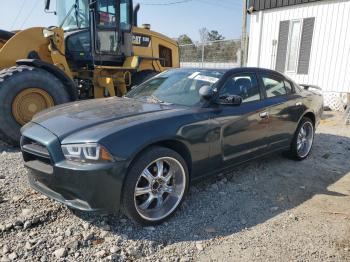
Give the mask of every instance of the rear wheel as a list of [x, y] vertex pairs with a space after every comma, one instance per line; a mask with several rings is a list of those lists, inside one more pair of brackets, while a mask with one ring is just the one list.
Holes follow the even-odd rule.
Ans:
[[16, 66], [0, 71], [0, 139], [8, 143], [15, 145], [19, 145], [20, 135], [20, 130], [21, 126], [30, 121], [35, 114], [52, 106], [64, 103], [69, 102], [70, 98], [62, 82], [53, 75], [46, 71], [38, 68], [27, 66]]
[[127, 216], [139, 223], [143, 225], [153, 225], [161, 223], [172, 215], [176, 210], [183, 200], [188, 188], [189, 179], [187, 166], [184, 160], [179, 154], [172, 150], [160, 147], [153, 147], [142, 154], [133, 164], [128, 174], [123, 188], [122, 203], [122, 207]]
[[298, 160], [303, 160], [307, 158], [311, 151], [313, 144], [315, 131], [314, 130], [314, 125], [311, 119], [304, 117], [300, 122], [297, 129], [292, 142], [291, 148], [291, 152], [293, 157]]

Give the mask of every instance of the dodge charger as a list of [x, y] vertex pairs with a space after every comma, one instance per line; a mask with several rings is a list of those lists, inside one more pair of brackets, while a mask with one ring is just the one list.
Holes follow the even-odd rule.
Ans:
[[192, 182], [222, 172], [227, 172], [235, 166], [244, 162], [276, 152], [287, 151], [297, 160], [303, 160], [309, 156], [313, 144], [315, 131], [323, 111], [323, 100], [320, 94], [307, 88], [303, 88], [284, 75], [270, 70], [254, 68], [237, 68], [232, 70], [177, 69], [164, 72], [135, 87], [123, 98], [114, 97], [76, 102], [52, 108], [36, 115], [33, 120], [22, 128], [21, 148], [31, 187], [45, 195], [75, 209], [107, 213], [115, 212], [120, 210], [133, 220], [143, 225], [152, 225], [161, 223], [174, 213], [184, 199]]

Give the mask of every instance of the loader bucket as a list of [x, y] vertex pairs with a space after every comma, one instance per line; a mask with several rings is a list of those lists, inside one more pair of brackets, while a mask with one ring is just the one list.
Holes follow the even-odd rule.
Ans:
[[16, 65], [16, 61], [30, 58], [30, 54], [36, 53], [40, 58], [40, 59], [47, 62], [51, 62], [51, 58], [50, 53], [48, 48], [49, 44], [49, 40], [43, 36], [43, 28], [38, 27], [34, 28], [30, 28], [16, 33], [0, 30], [0, 70], [11, 67]]

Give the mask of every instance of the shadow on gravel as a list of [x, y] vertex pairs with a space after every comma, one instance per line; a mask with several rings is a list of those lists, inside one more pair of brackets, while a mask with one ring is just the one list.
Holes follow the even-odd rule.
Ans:
[[16, 147], [6, 144], [8, 143], [2, 142], [0, 139], [0, 154], [4, 152], [19, 152], [20, 149]]
[[[235, 168], [230, 174], [217, 176], [192, 186], [189, 195], [182, 206], [168, 222], [154, 228], [143, 228], [135, 224], [121, 215], [109, 216], [105, 219], [115, 235], [126, 235], [130, 239], [143, 239], [166, 245], [176, 242], [204, 240], [231, 235], [242, 230], [251, 228], [299, 205], [316, 195], [323, 194], [340, 197], [345, 195], [326, 189], [340, 179], [350, 171], [350, 162], [347, 158], [350, 154], [350, 138], [324, 134], [317, 134], [312, 154], [306, 161], [298, 162], [277, 154]], [[87, 214], [76, 213], [79, 217], [101, 227], [105, 226], [101, 221], [101, 217]]]

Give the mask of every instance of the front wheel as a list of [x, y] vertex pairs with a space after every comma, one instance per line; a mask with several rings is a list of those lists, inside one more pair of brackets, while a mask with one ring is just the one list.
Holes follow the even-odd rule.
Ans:
[[291, 152], [293, 157], [298, 160], [303, 160], [307, 158], [311, 151], [313, 144], [315, 131], [313, 122], [309, 118], [305, 117], [300, 121], [292, 142], [291, 148]]
[[143, 153], [133, 164], [128, 174], [123, 188], [122, 201], [122, 206], [123, 210], [127, 216], [142, 225], [149, 226], [159, 224], [169, 218], [177, 209], [183, 200], [188, 190], [189, 178], [187, 165], [183, 158], [176, 152], [167, 148], [159, 147], [152, 147]]

